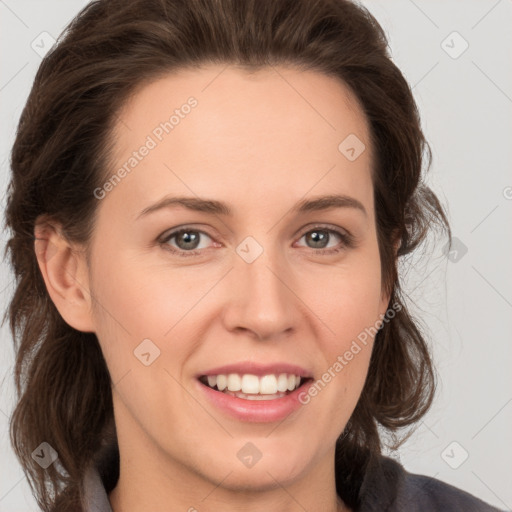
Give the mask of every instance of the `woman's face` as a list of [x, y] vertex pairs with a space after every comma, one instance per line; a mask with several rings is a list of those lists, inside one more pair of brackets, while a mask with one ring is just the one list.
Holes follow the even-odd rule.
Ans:
[[[154, 466], [193, 474], [223, 487], [258, 488], [292, 481], [332, 462], [335, 442], [352, 414], [364, 385], [374, 339], [364, 334], [385, 314], [389, 298], [382, 295], [371, 174], [372, 159], [367, 121], [346, 87], [331, 77], [287, 68], [267, 68], [254, 74], [214, 65], [166, 76], [140, 89], [125, 106], [118, 119], [111, 175], [117, 175], [96, 192], [99, 210], [92, 243], [89, 282], [92, 299], [91, 322], [101, 344], [112, 377], [115, 417], [121, 450], [126, 460], [137, 461], [140, 472]], [[224, 374], [233, 389], [240, 375], [245, 390], [253, 394], [260, 384], [267, 393], [292, 382], [279, 374], [301, 374], [307, 384], [285, 398], [250, 400], [208, 388], [198, 377]], [[333, 195], [346, 197], [328, 208], [302, 207], [306, 202]], [[198, 209], [164, 199], [187, 197], [189, 206], [204, 205]], [[323, 382], [316, 394], [307, 387], [319, 379]], [[170, 236], [174, 231], [187, 228], [185, 234]]]

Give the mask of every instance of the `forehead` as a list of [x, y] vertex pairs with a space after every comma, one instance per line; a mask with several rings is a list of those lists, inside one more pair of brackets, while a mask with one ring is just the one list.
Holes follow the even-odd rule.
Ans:
[[[154, 198], [165, 192], [175, 191], [204, 196], [235, 199], [238, 194], [246, 194], [264, 201], [270, 188], [285, 191], [298, 198], [308, 193], [332, 192], [334, 187], [343, 187], [339, 192], [349, 193], [359, 189], [369, 197], [371, 153], [367, 120], [354, 94], [342, 81], [318, 72], [271, 66], [251, 73], [231, 66], [208, 65], [204, 67], [173, 72], [139, 88], [125, 104], [119, 114], [115, 130], [115, 163], [110, 171], [114, 172], [144, 146], [152, 147], [136, 163], [123, 181], [124, 194], [130, 194], [135, 202], [140, 198]], [[359, 142], [358, 151], [365, 148], [357, 159], [351, 161], [344, 152], [346, 140]]]
[[[151, 132], [158, 123], [169, 119], [174, 112], [184, 106], [191, 97], [196, 98], [199, 108], [194, 108], [194, 116], [190, 116], [187, 125], [197, 133], [209, 131], [222, 132], [222, 136], [235, 135], [238, 140], [246, 133], [259, 129], [260, 135], [271, 134], [273, 126], [278, 125], [292, 134], [299, 132], [313, 136], [313, 132], [335, 135], [334, 140], [350, 128], [365, 137], [367, 129], [366, 119], [355, 95], [347, 85], [336, 77], [328, 76], [317, 71], [278, 67], [266, 67], [252, 72], [232, 66], [211, 65], [193, 68], [180, 69], [147, 83], [142, 83], [125, 103], [118, 116], [117, 131], [128, 142], [137, 142], [129, 137]], [[242, 126], [246, 129], [242, 133], [236, 130]]]

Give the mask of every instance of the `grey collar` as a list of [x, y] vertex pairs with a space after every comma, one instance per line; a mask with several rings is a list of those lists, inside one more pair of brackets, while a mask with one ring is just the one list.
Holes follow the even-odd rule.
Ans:
[[111, 508], [107, 493], [97, 468], [95, 465], [90, 465], [86, 471], [83, 483], [84, 493], [83, 512], [112, 512], [112, 508]]

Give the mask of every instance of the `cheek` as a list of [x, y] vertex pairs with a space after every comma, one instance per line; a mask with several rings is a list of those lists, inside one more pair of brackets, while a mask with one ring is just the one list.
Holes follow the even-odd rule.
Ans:
[[381, 282], [380, 263], [378, 254], [354, 255], [351, 262], [338, 267], [334, 266], [326, 273], [307, 279], [311, 291], [306, 294], [310, 304], [314, 305], [314, 312], [322, 319], [336, 339], [341, 342], [355, 337], [366, 328], [372, 327], [379, 318], [381, 303]]
[[160, 267], [156, 269], [150, 267], [138, 258], [130, 258], [126, 253], [104, 250], [109, 257], [101, 260], [94, 270], [94, 288], [104, 313], [110, 313], [104, 320], [110, 322], [114, 321], [116, 329], [124, 329], [124, 335], [128, 332], [133, 340], [152, 336], [160, 340], [184, 314], [193, 302], [198, 300], [200, 294], [205, 292], [201, 289], [190, 285], [190, 275], [179, 270]]
[[[318, 289], [314, 296], [310, 296], [312, 308], [327, 328], [321, 330], [325, 334], [316, 338], [323, 356], [325, 371], [320, 378], [328, 389], [319, 392], [328, 405], [326, 409], [339, 415], [339, 424], [346, 422], [356, 404], [364, 385], [372, 352], [374, 339], [378, 329], [377, 323], [380, 318], [381, 298], [380, 263], [377, 251], [364, 257], [360, 255], [354, 264], [331, 271], [325, 282], [322, 291]], [[345, 404], [341, 409], [339, 403]]]
[[[162, 337], [173, 325], [173, 316], [168, 313], [179, 306], [178, 294], [169, 293], [165, 302], [159, 300], [158, 289], [154, 288], [150, 275], [134, 262], [129, 260], [123, 252], [115, 250], [116, 244], [113, 238], [103, 244], [101, 251], [96, 252], [92, 267], [91, 280], [91, 289], [94, 299], [94, 318], [97, 334], [114, 383], [129, 370], [138, 369], [141, 365], [134, 352], [143, 340], [150, 339], [160, 350]], [[167, 315], [163, 314], [166, 309]]]

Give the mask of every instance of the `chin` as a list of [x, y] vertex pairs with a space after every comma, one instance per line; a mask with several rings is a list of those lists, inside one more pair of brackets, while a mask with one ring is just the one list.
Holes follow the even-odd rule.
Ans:
[[291, 456], [289, 450], [264, 448], [258, 452], [256, 447], [258, 440], [253, 444], [249, 441], [236, 443], [235, 451], [225, 450], [217, 455], [217, 459], [209, 468], [215, 468], [215, 471], [208, 471], [210, 478], [217, 483], [222, 480], [222, 486], [236, 491], [263, 491], [291, 483], [306, 472], [309, 464], [301, 450], [297, 450], [295, 457]]

